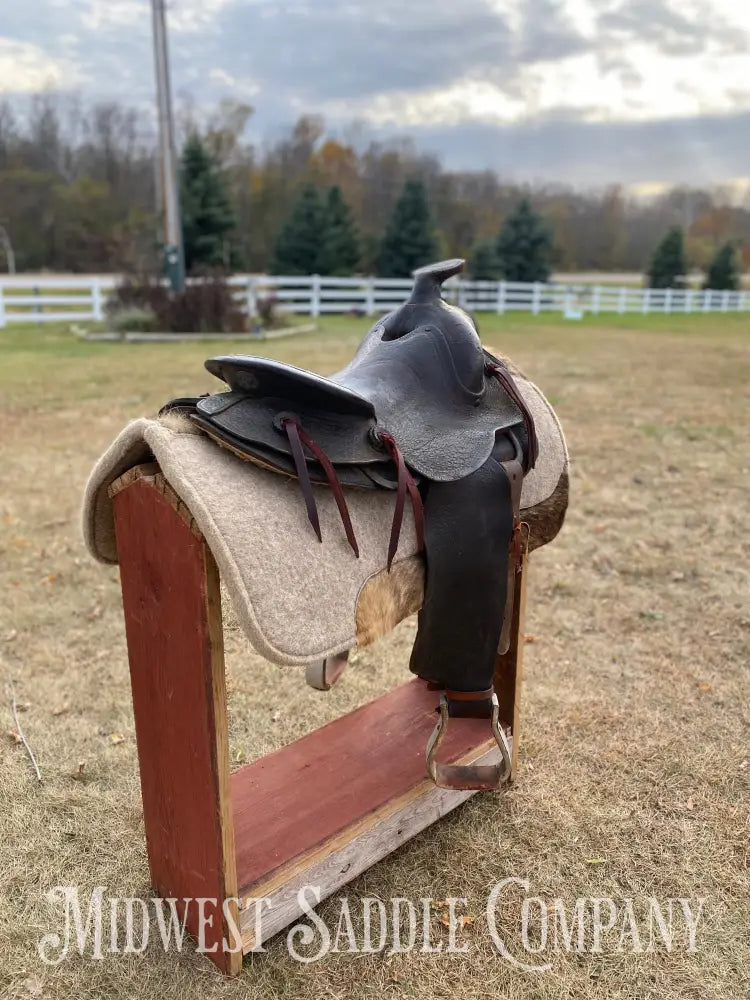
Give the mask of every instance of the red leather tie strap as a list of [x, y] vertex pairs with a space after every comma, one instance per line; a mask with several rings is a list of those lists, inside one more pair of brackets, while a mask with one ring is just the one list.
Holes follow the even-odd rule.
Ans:
[[486, 371], [496, 379], [520, 410], [526, 430], [528, 443], [528, 455], [526, 465], [527, 472], [535, 466], [538, 456], [539, 446], [533, 416], [509, 373], [503, 367], [491, 362], [487, 362]]
[[297, 474], [305, 501], [309, 520], [319, 540], [322, 541], [318, 512], [304, 454], [303, 445], [309, 449], [323, 468], [337, 506], [348, 541], [357, 558], [359, 557], [359, 550], [350, 516], [343, 491], [334, 467], [327, 455], [307, 432], [296, 421], [286, 417], [282, 422], [282, 426], [287, 433]]
[[392, 436], [386, 432], [380, 432], [378, 436], [396, 465], [398, 474], [396, 502], [389, 544], [387, 562], [387, 569], [390, 573], [392, 562], [397, 552], [407, 490], [410, 497], [413, 511], [417, 541], [419, 550], [424, 549], [424, 515], [422, 501], [417, 486], [406, 465], [402, 455]]
[[299, 433], [299, 425], [291, 419], [285, 419], [281, 424], [287, 435], [298, 478], [305, 502], [309, 520], [319, 541], [322, 542], [322, 538], [317, 507]]

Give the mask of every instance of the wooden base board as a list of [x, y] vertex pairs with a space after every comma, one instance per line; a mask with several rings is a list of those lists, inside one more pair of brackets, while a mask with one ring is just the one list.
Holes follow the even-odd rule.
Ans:
[[[248, 952], [295, 920], [303, 911], [296, 896], [303, 886], [316, 886], [322, 900], [475, 793], [437, 788], [425, 773], [425, 746], [436, 721], [437, 694], [415, 679], [233, 774], [231, 786], [239, 893], [242, 900], [264, 898], [265, 903], [245, 902], [240, 913], [243, 952]], [[441, 748], [441, 759], [452, 762], [496, 762], [500, 755], [485, 719], [453, 719]]]

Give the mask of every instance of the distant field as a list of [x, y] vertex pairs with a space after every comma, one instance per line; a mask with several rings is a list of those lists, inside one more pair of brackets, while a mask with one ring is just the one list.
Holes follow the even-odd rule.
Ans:
[[[103, 962], [69, 960], [55, 969], [40, 964], [35, 942], [59, 924], [42, 895], [54, 885], [106, 886], [112, 895], [148, 897], [149, 888], [117, 571], [93, 564], [82, 548], [78, 518], [82, 488], [93, 462], [128, 420], [155, 412], [168, 397], [218, 389], [201, 364], [223, 350], [262, 353], [326, 374], [348, 361], [369, 323], [344, 317], [321, 321], [318, 332], [271, 343], [98, 344], [79, 341], [61, 326], [19, 326], [0, 331], [0, 588], [0, 670], [13, 676], [26, 732], [45, 780], [37, 786], [23, 749], [3, 734], [14, 726], [5, 694], [0, 704], [0, 997], [208, 1000], [228, 998], [347, 998], [599, 1000], [738, 998], [750, 996], [749, 817], [750, 592], [748, 386], [750, 382], [750, 314], [593, 317], [570, 324], [550, 316], [479, 316], [484, 342], [511, 356], [548, 395], [564, 423], [571, 454], [571, 508], [562, 535], [531, 559], [519, 778], [510, 793], [478, 797], [346, 887], [354, 915], [361, 896], [467, 896], [466, 955], [336, 955], [305, 967], [289, 959], [282, 936], [246, 962], [237, 981], [224, 981], [191, 948], [179, 957], [150, 946], [144, 956], [107, 956]], [[528, 880], [533, 894], [551, 897], [706, 897], [695, 955], [678, 948], [631, 955], [606, 946], [601, 954], [549, 954], [550, 972], [527, 974], [504, 962], [492, 947], [483, 910], [492, 885], [509, 876]], [[272, 666], [250, 650], [229, 616], [227, 635], [231, 761], [253, 759], [405, 680], [414, 624], [406, 621], [390, 637], [359, 653], [340, 686], [324, 697], [305, 687], [301, 671]], [[518, 940], [516, 907], [498, 915], [508, 939]], [[334, 929], [340, 903], [332, 899], [319, 910]], [[445, 933], [435, 913], [434, 938]]]

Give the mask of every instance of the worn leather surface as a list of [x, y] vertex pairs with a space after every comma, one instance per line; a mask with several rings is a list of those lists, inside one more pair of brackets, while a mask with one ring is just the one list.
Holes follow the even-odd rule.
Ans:
[[[197, 404], [197, 415], [234, 438], [290, 455], [289, 441], [280, 423], [284, 417], [295, 418], [321, 446], [335, 465], [382, 463], [387, 456], [382, 447], [376, 447], [372, 434], [376, 421], [371, 405], [362, 400], [367, 410], [343, 412], [337, 408], [342, 402], [338, 388], [330, 383], [334, 391], [329, 395], [320, 385], [328, 380], [267, 359], [229, 356], [207, 361], [208, 370], [221, 370], [223, 378], [228, 379], [232, 391], [201, 398]], [[251, 395], [235, 388], [250, 374], [256, 385]]]
[[482, 467], [456, 483], [429, 482], [424, 490], [426, 583], [424, 603], [418, 617], [418, 629], [410, 661], [410, 669], [420, 676], [458, 691], [475, 691], [491, 686], [496, 652], [502, 627], [508, 581], [509, 546], [513, 530], [513, 517], [510, 499], [510, 484], [500, 461], [513, 457], [514, 448], [502, 437]]
[[[440, 305], [407, 305], [375, 326], [365, 338], [351, 364], [328, 379], [269, 359], [234, 355], [212, 358], [205, 367], [226, 382], [232, 391], [205, 397], [198, 402], [197, 413], [234, 438], [289, 454], [289, 443], [279, 423], [284, 416], [294, 417], [320, 445], [336, 465], [382, 463], [384, 455], [373, 432], [380, 429], [392, 434], [411, 469], [433, 481], [455, 481], [477, 470], [490, 457], [497, 432], [513, 428], [525, 445], [525, 433], [519, 408], [484, 371], [487, 354], [482, 350], [478, 335], [466, 316], [457, 333], [457, 311], [440, 300]], [[388, 335], [435, 313], [436, 323], [424, 323], [396, 337]]]

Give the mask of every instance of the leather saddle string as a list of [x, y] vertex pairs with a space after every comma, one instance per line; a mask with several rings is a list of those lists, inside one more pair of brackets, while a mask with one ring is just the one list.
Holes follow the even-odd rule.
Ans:
[[535, 466], [538, 456], [539, 447], [534, 420], [532, 414], [509, 373], [497, 364], [489, 362], [486, 365], [486, 371], [494, 377], [520, 409], [526, 430], [528, 442], [528, 455], [526, 465], [527, 472]]
[[359, 558], [359, 550], [343, 490], [333, 465], [324, 451], [298, 423], [290, 418], [285, 418], [281, 424], [287, 434], [295, 466], [307, 508], [308, 517], [319, 540], [322, 541], [317, 507], [304, 453], [303, 445], [309, 449], [323, 468], [337, 506], [348, 541], [357, 558]]
[[423, 551], [424, 545], [424, 514], [421, 496], [414, 480], [393, 437], [386, 432], [380, 432], [378, 436], [388, 451], [396, 466], [398, 475], [397, 493], [387, 558], [387, 569], [390, 573], [392, 562], [397, 552], [407, 490], [410, 496], [414, 518], [418, 549]]

